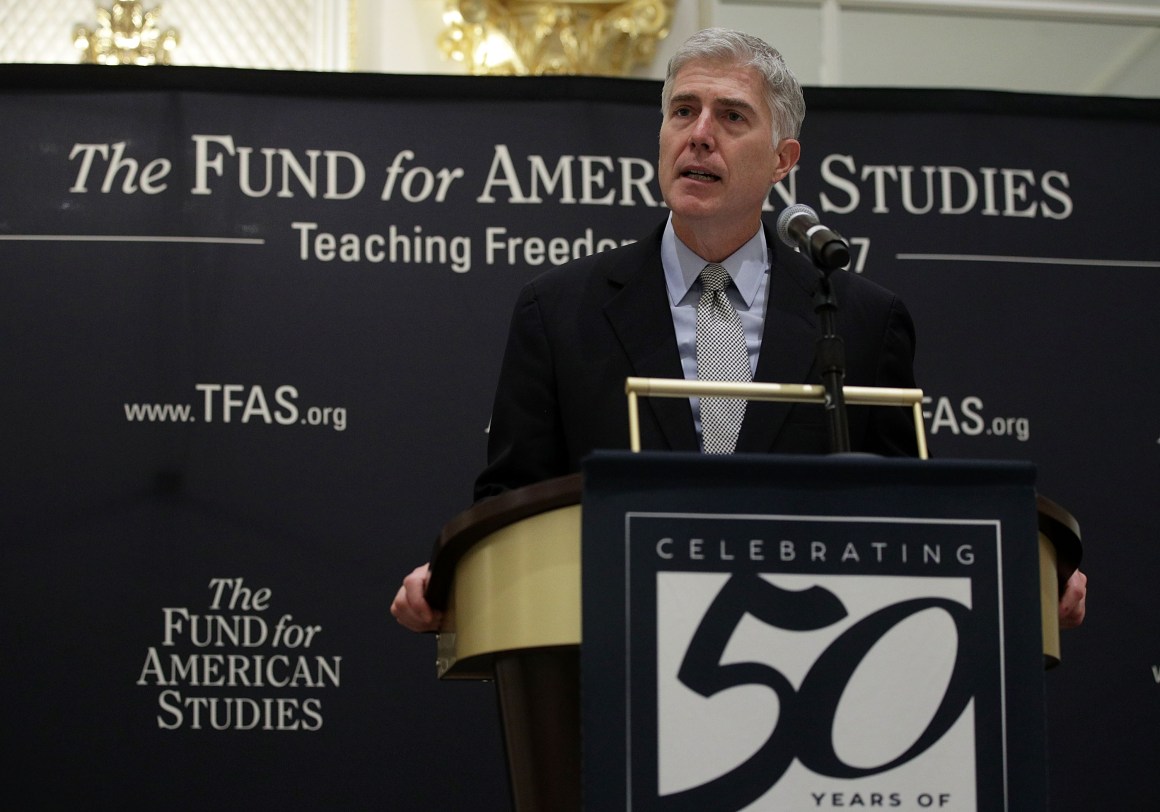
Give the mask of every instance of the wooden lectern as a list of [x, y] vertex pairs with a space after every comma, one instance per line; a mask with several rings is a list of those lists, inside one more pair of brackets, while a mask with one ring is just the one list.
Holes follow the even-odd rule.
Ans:
[[[581, 640], [581, 476], [577, 474], [523, 488], [485, 500], [451, 520], [442, 530], [433, 559], [427, 600], [446, 612], [443, 630], [437, 637], [439, 678], [494, 680], [497, 687], [516, 810], [579, 809], [581, 802], [579, 647]], [[1057, 605], [1062, 586], [1078, 565], [1080, 554], [1079, 525], [1062, 507], [1037, 496], [1043, 653], [1047, 668], [1060, 661]]]
[[577, 474], [505, 493], [483, 501], [446, 524], [437, 542], [426, 598], [432, 606], [446, 610], [443, 628], [437, 639], [437, 672], [440, 679], [494, 679], [497, 688], [515, 810], [575, 810], [580, 808], [580, 702], [579, 698], [581, 479]]
[[[485, 500], [453, 519], [442, 530], [433, 556], [427, 600], [446, 614], [438, 639], [437, 670], [439, 678], [495, 680], [499, 700], [516, 810], [570, 810], [582, 808], [580, 660], [582, 613], [582, 478], [580, 473], [526, 487]], [[1081, 554], [1078, 523], [1063, 508], [1037, 495], [1039, 581], [1043, 660], [1047, 668], [1060, 662], [1058, 602], [1064, 584], [1078, 566]], [[632, 452], [640, 452], [636, 396], [679, 397], [714, 395], [762, 400], [826, 403], [826, 395], [821, 386], [661, 380], [630, 378], [626, 383]], [[845, 387], [845, 399], [851, 404], [909, 406], [913, 414], [920, 458], [927, 458], [920, 391]], [[653, 486], [667, 466], [652, 466]], [[718, 472], [701, 481], [720, 483]], [[717, 459], [715, 471], [730, 475]]]

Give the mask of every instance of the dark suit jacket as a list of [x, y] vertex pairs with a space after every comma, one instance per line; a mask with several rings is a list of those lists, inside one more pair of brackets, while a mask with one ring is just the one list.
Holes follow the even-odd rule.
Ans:
[[[683, 379], [660, 257], [661, 226], [647, 240], [581, 259], [542, 274], [523, 288], [515, 308], [493, 408], [487, 466], [476, 482], [476, 498], [578, 471], [581, 459], [594, 449], [627, 449], [630, 442], [624, 381], [629, 376]], [[832, 275], [838, 305], [837, 332], [845, 340], [846, 384], [913, 388], [914, 326], [905, 306], [890, 292], [867, 279], [847, 272]], [[812, 298], [820, 275], [807, 260], [778, 242], [766, 227], [771, 263], [765, 326], [755, 381], [786, 383], [821, 383], [813, 355], [820, 329]], [[825, 412], [819, 405], [749, 402], [738, 441], [737, 452], [824, 453], [829, 449]], [[917, 453], [911, 413], [901, 408], [849, 407], [851, 450], [890, 455]], [[698, 442], [687, 398], [641, 398], [639, 418], [643, 450], [698, 450]]]

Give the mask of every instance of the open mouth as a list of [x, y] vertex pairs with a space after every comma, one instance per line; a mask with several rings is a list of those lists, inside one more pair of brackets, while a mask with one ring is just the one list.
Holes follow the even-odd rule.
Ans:
[[720, 177], [711, 173], [695, 170], [689, 170], [682, 173], [682, 177], [688, 178], [693, 180], [705, 182], [715, 182], [720, 180]]

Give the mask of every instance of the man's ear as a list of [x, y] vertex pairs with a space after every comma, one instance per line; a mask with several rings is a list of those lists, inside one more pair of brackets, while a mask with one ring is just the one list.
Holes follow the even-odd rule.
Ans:
[[775, 149], [777, 160], [771, 182], [775, 184], [787, 176], [799, 159], [801, 151], [800, 143], [796, 139], [786, 138], [781, 140]]

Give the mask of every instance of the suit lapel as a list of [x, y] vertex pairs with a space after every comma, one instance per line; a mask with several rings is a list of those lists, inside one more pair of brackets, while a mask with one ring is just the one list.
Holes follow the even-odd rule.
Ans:
[[[614, 290], [605, 307], [605, 314], [627, 355], [634, 375], [641, 377], [679, 379], [683, 377], [659, 250], [663, 225], [650, 239], [636, 244], [641, 250], [620, 252], [619, 261], [608, 269], [607, 278]], [[691, 410], [687, 399], [650, 397], [641, 399], [642, 418], [647, 409], [655, 418], [670, 447], [675, 450], [696, 450], [698, 445], [693, 426]]]
[[[766, 233], [771, 260], [765, 321], [755, 381], [767, 383], [811, 383], [816, 375], [814, 368], [815, 343], [819, 334], [818, 319], [813, 310], [813, 293], [818, 281], [817, 271], [795, 252], [773, 240], [767, 228]], [[737, 447], [737, 451], [766, 452], [771, 450], [792, 406], [788, 403], [753, 401], [748, 404]]]
[[[639, 250], [617, 252], [618, 261], [607, 270], [606, 277], [613, 290], [605, 306], [605, 314], [629, 358], [634, 376], [676, 379], [683, 378], [659, 250], [663, 226], [648, 239], [636, 244]], [[814, 355], [819, 329], [812, 299], [819, 273], [800, 255], [776, 241], [767, 227], [766, 236], [771, 262], [765, 323], [755, 380], [760, 382], [805, 383], [815, 382]], [[737, 446], [739, 452], [770, 452], [793, 404], [756, 401], [749, 403]], [[642, 416], [646, 408], [653, 414], [672, 450], [698, 450], [689, 403], [683, 398], [642, 398]]]

